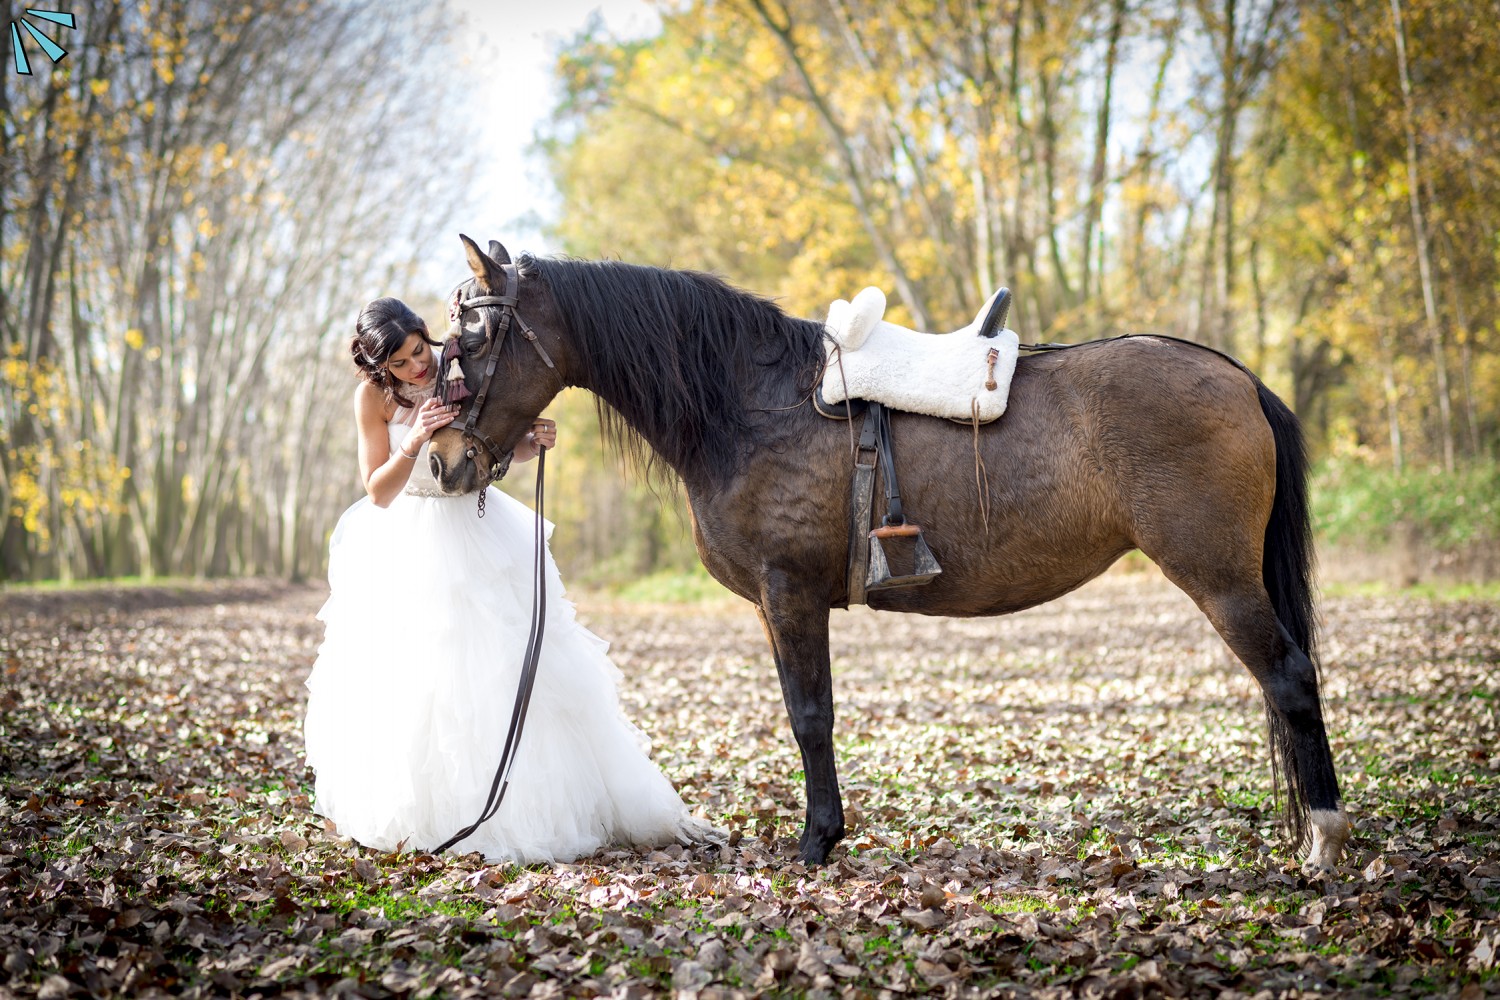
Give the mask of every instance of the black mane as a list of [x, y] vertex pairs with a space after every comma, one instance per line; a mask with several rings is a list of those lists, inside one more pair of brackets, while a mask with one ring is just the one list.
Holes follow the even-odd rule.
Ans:
[[679, 469], [694, 468], [720, 484], [740, 470], [757, 437], [757, 428], [780, 407], [792, 407], [807, 393], [822, 358], [822, 323], [790, 317], [770, 299], [736, 288], [712, 274], [602, 261], [526, 255], [519, 260], [522, 275], [546, 283], [566, 328], [578, 339], [584, 372], [579, 380], [595, 392], [605, 439], [649, 472], [666, 473], [657, 460], [664, 458]]

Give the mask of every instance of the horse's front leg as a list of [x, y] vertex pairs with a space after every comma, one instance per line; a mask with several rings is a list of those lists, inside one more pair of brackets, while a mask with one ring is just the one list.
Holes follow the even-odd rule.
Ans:
[[825, 600], [793, 587], [787, 574], [773, 569], [766, 576], [757, 610], [771, 646], [788, 714], [801, 753], [805, 776], [807, 803], [806, 823], [799, 844], [801, 861], [820, 865], [846, 832], [833, 748], [833, 706], [829, 646], [829, 607]]

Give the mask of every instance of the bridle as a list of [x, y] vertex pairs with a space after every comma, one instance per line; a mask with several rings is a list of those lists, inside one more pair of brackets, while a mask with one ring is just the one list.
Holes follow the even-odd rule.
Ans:
[[[503, 264], [506, 286], [503, 294], [463, 298], [464, 283], [455, 290], [449, 305], [450, 329], [441, 360], [439, 376], [461, 353], [462, 320], [465, 313], [487, 306], [500, 307], [498, 321], [488, 309], [482, 311], [487, 352], [485, 369], [479, 390], [470, 403], [460, 430], [466, 445], [466, 457], [473, 461], [477, 455], [477, 445], [482, 445], [489, 455], [490, 463], [480, 488], [480, 510], [482, 516], [484, 488], [501, 477], [505, 470], [501, 463], [502, 450], [478, 428], [478, 420], [493, 385], [504, 340], [514, 322], [523, 338], [532, 344], [547, 367], [555, 372], [556, 366], [535, 333], [517, 311], [519, 276], [516, 264]], [[445, 405], [459, 402], [468, 396], [466, 380], [461, 378], [451, 381], [445, 379], [440, 384], [441, 399]]]

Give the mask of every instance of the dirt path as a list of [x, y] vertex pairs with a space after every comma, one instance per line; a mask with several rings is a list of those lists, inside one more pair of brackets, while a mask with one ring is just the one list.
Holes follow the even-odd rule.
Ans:
[[585, 600], [579, 615], [612, 643], [628, 712], [654, 739], [655, 755], [691, 804], [732, 833], [735, 846], [649, 852], [620, 848], [573, 865], [518, 870], [469, 858], [381, 855], [338, 839], [311, 813], [299, 728], [323, 591], [252, 582], [201, 587], [0, 594], [0, 992], [52, 997], [167, 992], [197, 995], [354, 991], [367, 995], [824, 994], [830, 995], [1221, 996], [1314, 992], [1500, 995], [1500, 605], [1355, 598], [1325, 601], [1325, 694], [1342, 782], [1358, 825], [1353, 854], [1338, 880], [1306, 882], [1279, 849], [1259, 694], [1189, 600], [1152, 574], [1112, 575], [1057, 603], [1004, 619], [958, 621], [835, 611], [833, 641], [840, 763], [851, 833], [829, 867], [809, 872], [790, 858], [803, 808], [800, 771], [762, 635], [747, 606], [646, 607]]

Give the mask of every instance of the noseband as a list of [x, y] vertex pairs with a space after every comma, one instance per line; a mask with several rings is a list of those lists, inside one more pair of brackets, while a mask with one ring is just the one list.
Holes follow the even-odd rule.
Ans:
[[[488, 350], [484, 375], [478, 393], [470, 403], [460, 430], [466, 445], [466, 457], [473, 461], [477, 455], [477, 445], [482, 445], [490, 456], [490, 464], [480, 491], [502, 476], [501, 450], [490, 438], [478, 429], [477, 422], [493, 384], [503, 343], [513, 321], [519, 329], [522, 337], [532, 344], [547, 367], [555, 371], [555, 365], [535, 333], [517, 311], [519, 279], [518, 268], [513, 264], [505, 264], [506, 286], [503, 294], [463, 298], [463, 284], [456, 289], [449, 304], [450, 331], [439, 370], [444, 370], [461, 355], [462, 320], [465, 313], [487, 306], [499, 307], [500, 311], [498, 322], [488, 310], [481, 312], [485, 330], [485, 340]], [[440, 396], [445, 405], [456, 403], [469, 395], [463, 376], [449, 381], [446, 376], [440, 385]]]

